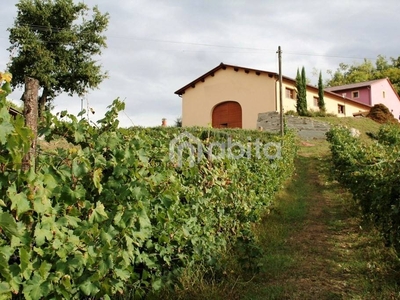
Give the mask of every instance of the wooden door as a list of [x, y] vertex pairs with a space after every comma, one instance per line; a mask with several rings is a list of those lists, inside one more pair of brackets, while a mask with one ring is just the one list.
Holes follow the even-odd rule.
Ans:
[[242, 110], [240, 104], [236, 102], [232, 101], [228, 101], [219, 104], [215, 107], [212, 113], [212, 127], [217, 128], [242, 128]]

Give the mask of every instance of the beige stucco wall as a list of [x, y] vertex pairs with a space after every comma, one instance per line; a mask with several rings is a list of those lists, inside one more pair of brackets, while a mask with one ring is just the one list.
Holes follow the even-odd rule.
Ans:
[[[295, 86], [292, 84], [285, 81], [283, 81], [282, 86], [283, 108], [284, 112], [289, 111], [296, 111], [296, 93]], [[294, 99], [288, 98], [286, 95], [286, 88], [293, 90], [293, 95]], [[279, 93], [279, 81], [276, 88]], [[280, 108], [279, 102], [278, 100], [278, 112]]]
[[[338, 97], [333, 97], [329, 95], [325, 94], [324, 98], [326, 107], [326, 112], [329, 113], [337, 115], [339, 117], [352, 117], [354, 113], [369, 111], [370, 108], [368, 106], [361, 104], [355, 103], [349, 100]], [[345, 113], [343, 114], [339, 114], [338, 111], [338, 105], [344, 105], [345, 109]]]
[[[296, 104], [297, 100], [296, 95], [296, 91], [294, 83], [286, 81], [283, 81], [282, 87], [283, 91], [283, 104], [284, 112], [291, 111], [296, 111]], [[307, 109], [310, 110], [318, 111], [319, 110], [318, 106], [314, 106], [314, 97], [318, 97], [318, 90], [314, 91], [315, 90], [308, 89], [307, 92]], [[288, 98], [286, 95], [286, 88], [288, 88], [294, 91], [294, 98]], [[279, 92], [279, 85], [277, 85], [277, 89]], [[279, 103], [278, 105], [278, 110], [279, 108]]]
[[[368, 107], [362, 104], [355, 103], [339, 96], [335, 96], [329, 93], [325, 93], [324, 98], [325, 105], [327, 113], [333, 114], [339, 116], [337, 117], [353, 116], [353, 113], [368, 111], [369, 109]], [[289, 89], [295, 90], [295, 86], [293, 82], [284, 81], [282, 87], [283, 85], [283, 107], [285, 112], [291, 110], [296, 112], [296, 94], [294, 94], [294, 99], [286, 98], [286, 88], [291, 88]], [[307, 87], [307, 110], [319, 111], [319, 107], [314, 105], [314, 97], [318, 97], [318, 89], [316, 88]], [[338, 105], [345, 105], [345, 114], [338, 114]], [[277, 89], [279, 92], [279, 88], [277, 84]], [[279, 100], [278, 102], [278, 111], [279, 109]]]
[[242, 106], [242, 128], [247, 129], [255, 129], [259, 112], [276, 111], [275, 78], [269, 76], [265, 72], [258, 75], [253, 71], [246, 72], [239, 68], [237, 72], [231, 67], [227, 67], [225, 70], [221, 69], [217, 70], [213, 76], [209, 76], [205, 78], [204, 82], [197, 82], [194, 88], [188, 88], [182, 96], [182, 126], [208, 126], [212, 121], [212, 112], [214, 107], [221, 102], [230, 101], [236, 101]]
[[[242, 128], [247, 129], [256, 129], [258, 114], [267, 112], [280, 111], [279, 100], [279, 84], [276, 77], [264, 72], [258, 72], [258, 76], [255, 70], [249, 70], [247, 74], [243, 68], [235, 68], [227, 65], [226, 69], [219, 69], [215, 71], [214, 76], [209, 75], [203, 80], [197, 82], [194, 87], [188, 87], [182, 96], [182, 126], [199, 126], [208, 127], [212, 122], [212, 114], [213, 110], [216, 105], [226, 101], [236, 101], [242, 106]], [[369, 110], [368, 106], [362, 104], [358, 104], [326, 92], [324, 97], [326, 108], [326, 112], [339, 116], [351, 116], [357, 112]], [[295, 91], [295, 83], [291, 80], [287, 79], [283, 81], [283, 107], [285, 112], [291, 110], [296, 112], [296, 93], [294, 93], [294, 99], [287, 98], [285, 90], [287, 87]], [[309, 110], [319, 111], [318, 107], [314, 105], [314, 97], [318, 97], [318, 91], [317, 87], [307, 86], [307, 106]], [[338, 104], [345, 105], [345, 114], [338, 114]]]

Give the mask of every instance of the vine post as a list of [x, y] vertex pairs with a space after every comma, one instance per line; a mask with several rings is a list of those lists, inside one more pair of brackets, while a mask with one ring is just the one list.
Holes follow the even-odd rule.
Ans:
[[25, 122], [26, 126], [32, 130], [33, 134], [31, 141], [31, 145], [29, 151], [25, 155], [22, 162], [22, 170], [27, 171], [32, 166], [34, 166], [36, 154], [37, 133], [38, 121], [38, 103], [39, 81], [31, 77], [26, 76], [25, 79], [24, 105], [24, 112]]

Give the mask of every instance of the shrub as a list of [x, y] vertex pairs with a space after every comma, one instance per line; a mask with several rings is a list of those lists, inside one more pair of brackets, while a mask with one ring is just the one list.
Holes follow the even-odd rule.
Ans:
[[298, 115], [297, 111], [291, 110], [289, 110], [285, 112], [285, 116], [286, 115], [298, 116]]
[[377, 104], [372, 107], [367, 115], [367, 117], [381, 124], [388, 123], [398, 123], [397, 119], [395, 119], [393, 115], [389, 110], [384, 104]]

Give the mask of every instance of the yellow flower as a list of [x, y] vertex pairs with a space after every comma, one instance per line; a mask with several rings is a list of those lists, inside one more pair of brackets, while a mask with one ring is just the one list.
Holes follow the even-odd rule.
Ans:
[[9, 83], [11, 82], [12, 78], [12, 74], [8, 72], [4, 73], [1, 74], [2, 79]]

